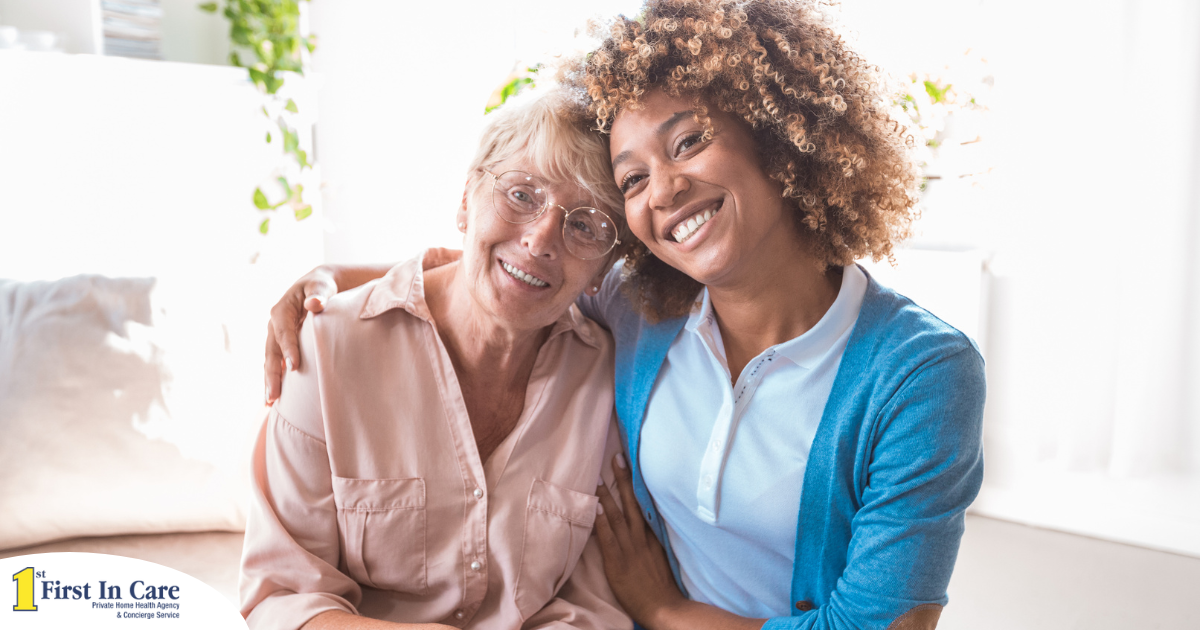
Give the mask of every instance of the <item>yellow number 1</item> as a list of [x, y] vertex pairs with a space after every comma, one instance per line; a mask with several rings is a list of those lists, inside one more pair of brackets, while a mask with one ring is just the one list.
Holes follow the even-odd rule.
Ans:
[[37, 607], [34, 603], [34, 571], [33, 567], [29, 567], [13, 575], [13, 580], [17, 582], [17, 603], [13, 608], [14, 611], [36, 611]]

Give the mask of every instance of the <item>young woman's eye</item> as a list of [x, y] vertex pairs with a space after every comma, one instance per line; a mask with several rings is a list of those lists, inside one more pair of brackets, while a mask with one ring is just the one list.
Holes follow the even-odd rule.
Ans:
[[698, 144], [702, 141], [703, 134], [699, 132], [682, 137], [680, 140], [677, 147], [677, 153], [681, 153], [689, 149]]
[[626, 193], [634, 186], [642, 180], [646, 176], [639, 174], [631, 174], [626, 175], [621, 181], [619, 187], [622, 193]]

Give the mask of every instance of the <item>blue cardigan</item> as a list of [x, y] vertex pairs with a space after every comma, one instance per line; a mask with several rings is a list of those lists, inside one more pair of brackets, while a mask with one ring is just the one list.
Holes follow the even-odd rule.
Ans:
[[[981, 435], [985, 389], [984, 362], [972, 340], [899, 294], [878, 284], [868, 273], [869, 284], [813, 442], [803, 482], [791, 590], [795, 606], [790, 616], [770, 619], [763, 629], [886, 629], [907, 612], [943, 606], [947, 601], [946, 591], [964, 529], [964, 513], [979, 491], [983, 474]], [[599, 295], [578, 302], [584, 313], [612, 331], [616, 344], [616, 404], [637, 498], [645, 518], [665, 548], [678, 584], [678, 564], [661, 519], [643, 479], [639, 459], [640, 434], [651, 391], [670, 345], [686, 322], [686, 316], [651, 324], [636, 313], [621, 290], [619, 266], [609, 274]]]

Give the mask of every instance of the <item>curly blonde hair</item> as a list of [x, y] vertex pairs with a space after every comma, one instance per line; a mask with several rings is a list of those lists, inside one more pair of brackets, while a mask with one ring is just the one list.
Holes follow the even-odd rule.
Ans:
[[[829, 23], [819, 0], [647, 0], [643, 13], [635, 21], [620, 15], [602, 30], [603, 42], [563, 80], [587, 92], [598, 130], [608, 131], [621, 108], [637, 108], [647, 89], [661, 89], [671, 96], [693, 96], [696, 119], [712, 132], [706, 106], [713, 106], [747, 121], [758, 144], [766, 174], [781, 184], [783, 198], [793, 201], [798, 228], [809, 235], [817, 256], [830, 265], [846, 265], [861, 257], [890, 258], [894, 244], [910, 236], [920, 176], [910, 150], [914, 141], [904, 125], [890, 116], [889, 94], [879, 70], [852, 52]], [[638, 243], [627, 252], [626, 272], [634, 303], [653, 319], [685, 314], [701, 285], [653, 256], [645, 246]]]

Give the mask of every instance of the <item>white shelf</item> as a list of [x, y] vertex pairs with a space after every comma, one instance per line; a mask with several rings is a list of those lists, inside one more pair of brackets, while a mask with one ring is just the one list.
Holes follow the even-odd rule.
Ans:
[[[100, 5], [100, 0], [0, 0], [0, 25], [14, 26], [23, 31], [49, 31], [60, 35], [60, 47], [66, 53], [103, 55], [103, 32]], [[163, 9], [162, 30], [162, 49], [164, 60], [191, 63], [226, 65], [230, 48], [228, 38], [229, 24], [223, 17], [198, 10], [199, 0], [159, 0]]]

